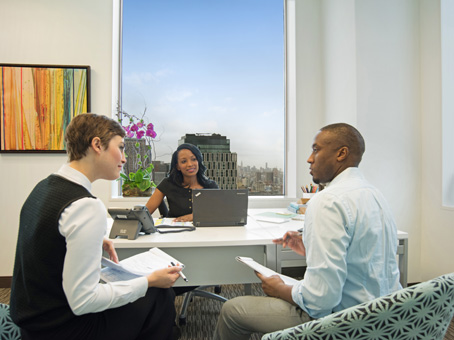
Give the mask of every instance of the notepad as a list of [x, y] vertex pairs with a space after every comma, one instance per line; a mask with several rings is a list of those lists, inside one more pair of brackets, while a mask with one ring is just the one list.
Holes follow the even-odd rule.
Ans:
[[267, 277], [275, 275], [277, 275], [283, 280], [285, 284], [290, 285], [295, 285], [298, 281], [298, 280], [282, 274], [280, 274], [258, 263], [254, 260], [251, 258], [247, 257], [237, 256], [236, 259], [239, 262], [244, 264], [248, 266], [254, 270]]
[[101, 278], [104, 282], [125, 281], [150, 274], [156, 270], [166, 268], [171, 266], [171, 262], [177, 263], [184, 269], [184, 264], [169, 255], [158, 248], [151, 248], [150, 250], [127, 258], [119, 262], [118, 264], [104, 257], [101, 259], [101, 264], [106, 267], [101, 270]]
[[262, 212], [264, 213], [257, 214], [253, 216], [256, 221], [260, 221], [279, 224], [287, 222], [291, 220], [291, 218], [295, 217], [297, 214], [291, 213], [286, 213], [266, 212]]
[[284, 223], [289, 221], [289, 219], [278, 218], [276, 217], [258, 216], [254, 216], [257, 222], [258, 221], [273, 223], [279, 224]]

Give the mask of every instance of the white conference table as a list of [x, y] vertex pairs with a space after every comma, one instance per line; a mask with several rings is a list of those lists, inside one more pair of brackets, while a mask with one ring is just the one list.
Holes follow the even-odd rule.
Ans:
[[[287, 230], [296, 230], [303, 227], [304, 222], [292, 220], [288, 222], [280, 224], [265, 222], [255, 220], [254, 216], [266, 212], [285, 212], [285, 209], [249, 209], [248, 214], [248, 224], [243, 227], [199, 227], [194, 231], [177, 233], [140, 235], [136, 240], [113, 239], [120, 260], [147, 250], [153, 247], [158, 247], [186, 265], [184, 272], [189, 281], [178, 280], [175, 286], [188, 286], [234, 284], [243, 284], [259, 282], [259, 280], [251, 269], [235, 260], [235, 256], [246, 256], [280, 273], [282, 261], [297, 259], [304, 262], [304, 258], [290, 251], [282, 251], [282, 247], [273, 244], [272, 240], [282, 236]], [[398, 255], [402, 286], [407, 283], [408, 234], [400, 231], [398, 235], [399, 243]]]

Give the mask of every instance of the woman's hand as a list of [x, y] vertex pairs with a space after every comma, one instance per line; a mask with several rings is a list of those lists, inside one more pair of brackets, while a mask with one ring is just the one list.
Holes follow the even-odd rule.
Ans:
[[187, 214], [189, 215], [185, 215], [175, 218], [174, 221], [177, 222], [192, 222], [193, 220], [193, 214]]
[[109, 254], [109, 259], [116, 263], [119, 263], [118, 258], [113, 242], [107, 239], [103, 239], [103, 250]]
[[176, 281], [179, 277], [179, 273], [183, 267], [175, 266], [170, 267], [154, 271], [154, 272], [147, 276], [148, 283], [148, 287], [169, 288], [173, 286]]

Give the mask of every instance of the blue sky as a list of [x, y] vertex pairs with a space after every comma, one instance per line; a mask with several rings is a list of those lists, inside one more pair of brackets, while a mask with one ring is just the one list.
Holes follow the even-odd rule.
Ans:
[[155, 126], [159, 141], [155, 144], [158, 160], [169, 161], [171, 153], [176, 149], [178, 140], [187, 133], [218, 133], [228, 137], [231, 143], [231, 152], [238, 152], [238, 162], [246, 165], [265, 166], [283, 168], [284, 156], [284, 89], [283, 0], [177, 0], [171, 1], [159, 0], [137, 1], [125, 0], [123, 14], [123, 109], [130, 113], [141, 113], [147, 105], [147, 117]]

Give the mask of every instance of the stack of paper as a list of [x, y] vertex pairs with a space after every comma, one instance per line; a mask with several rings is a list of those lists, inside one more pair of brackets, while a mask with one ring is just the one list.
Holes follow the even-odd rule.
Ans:
[[264, 213], [257, 214], [252, 217], [257, 221], [267, 222], [272, 223], [279, 223], [277, 224], [288, 222], [297, 214], [287, 213], [286, 213], [264, 212]]
[[172, 266], [172, 262], [184, 268], [184, 264], [178, 261], [158, 248], [153, 248], [148, 251], [132, 256], [121, 261], [118, 264], [104, 257], [101, 259], [101, 264], [106, 267], [101, 270], [101, 279], [106, 282], [121, 281], [130, 280], [142, 276], [148, 275], [154, 271]]
[[307, 204], [300, 204], [296, 202], [291, 202], [287, 208], [287, 210], [291, 211], [292, 213], [299, 214], [304, 214], [307, 207]]

